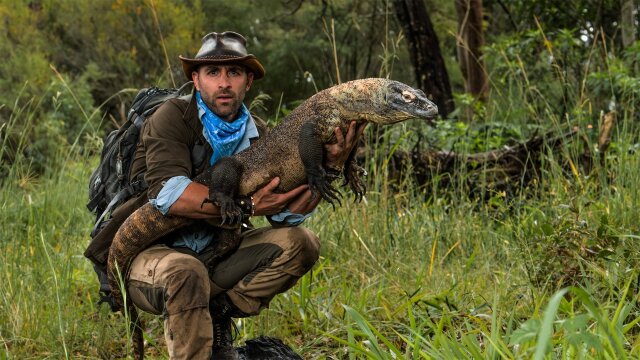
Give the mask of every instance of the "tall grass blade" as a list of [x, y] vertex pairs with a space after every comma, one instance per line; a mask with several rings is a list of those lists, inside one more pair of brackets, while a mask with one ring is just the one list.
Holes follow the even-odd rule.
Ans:
[[534, 355], [534, 360], [543, 360], [545, 356], [548, 352], [551, 346], [553, 333], [554, 333], [554, 325], [555, 319], [559, 305], [565, 295], [569, 291], [568, 287], [555, 293], [551, 298], [544, 312], [544, 316], [540, 327], [540, 331], [537, 338], [537, 343]]

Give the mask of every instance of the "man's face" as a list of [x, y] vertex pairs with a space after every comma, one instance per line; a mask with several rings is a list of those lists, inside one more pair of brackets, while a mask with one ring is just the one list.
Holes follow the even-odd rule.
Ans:
[[212, 64], [201, 66], [191, 74], [196, 88], [201, 94], [203, 100], [211, 110], [223, 120], [229, 122], [235, 120], [246, 93], [249, 90], [253, 80], [253, 73], [247, 71], [245, 67], [241, 65], [231, 64], [227, 65]]

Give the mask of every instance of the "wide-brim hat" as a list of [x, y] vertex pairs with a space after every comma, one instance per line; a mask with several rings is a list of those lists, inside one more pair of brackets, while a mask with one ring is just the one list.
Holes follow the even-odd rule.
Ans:
[[185, 76], [190, 80], [192, 79], [192, 72], [196, 70], [200, 65], [207, 64], [239, 63], [247, 67], [250, 71], [254, 73], [254, 79], [259, 79], [265, 76], [265, 70], [263, 66], [253, 54], [248, 54], [246, 48], [246, 39], [241, 35], [235, 32], [230, 31], [226, 31], [221, 33], [212, 32], [203, 37], [202, 42], [202, 46], [194, 58], [189, 58], [179, 55]]

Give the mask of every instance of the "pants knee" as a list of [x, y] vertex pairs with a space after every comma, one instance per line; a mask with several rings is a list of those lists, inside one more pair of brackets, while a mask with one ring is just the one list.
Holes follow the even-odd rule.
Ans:
[[181, 262], [167, 277], [165, 291], [166, 307], [166, 311], [170, 314], [201, 307], [208, 307], [210, 288], [210, 283], [208, 273], [203, 265], [197, 259], [193, 258], [193, 261]]
[[291, 227], [288, 235], [293, 244], [292, 261], [299, 272], [297, 275], [302, 276], [312, 268], [319, 258], [320, 252], [320, 242], [318, 237], [311, 231], [303, 227]]

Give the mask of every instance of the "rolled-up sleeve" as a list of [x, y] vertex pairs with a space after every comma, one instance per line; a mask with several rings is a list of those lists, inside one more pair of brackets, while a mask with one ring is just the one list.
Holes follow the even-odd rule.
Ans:
[[187, 176], [177, 176], [171, 178], [165, 182], [163, 187], [159, 192], [156, 198], [150, 199], [150, 203], [163, 214], [166, 215], [171, 207], [178, 199], [182, 194], [186, 188], [192, 181]]

